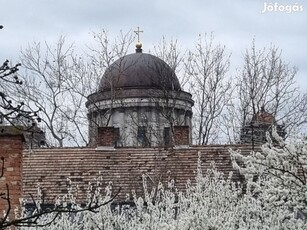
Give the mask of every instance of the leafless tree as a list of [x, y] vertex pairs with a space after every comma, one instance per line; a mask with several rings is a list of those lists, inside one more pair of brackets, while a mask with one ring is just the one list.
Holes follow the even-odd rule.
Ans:
[[[42, 202], [39, 206], [33, 198], [34, 209], [33, 209], [31, 214], [15, 216], [15, 211], [12, 202], [12, 198], [10, 194], [11, 189], [9, 185], [6, 181], [5, 168], [6, 163], [5, 158], [1, 155], [0, 162], [0, 179], [1, 183], [0, 198], [2, 206], [0, 208], [1, 217], [0, 220], [0, 229], [6, 229], [13, 226], [17, 227], [20, 226], [38, 226], [41, 218], [50, 213], [54, 214], [53, 222], [61, 213], [73, 213], [85, 211], [95, 211], [100, 207], [112, 201], [116, 195], [106, 202], [102, 203], [94, 197], [88, 205], [82, 208], [75, 209], [73, 208], [65, 207], [61, 204], [50, 208], [42, 209], [41, 206]], [[5, 61], [0, 67], [0, 82], [1, 88], [0, 95], [1, 99], [0, 106], [0, 114], [3, 122], [8, 122], [16, 127], [16, 119], [22, 119], [22, 118], [32, 121], [30, 122], [40, 121], [40, 117], [38, 117], [37, 111], [29, 110], [25, 109], [25, 104], [21, 101], [15, 105], [13, 100], [5, 94], [4, 86], [7, 87], [13, 87], [18, 88], [22, 86], [22, 82], [16, 74], [20, 65], [20, 64], [10, 67], [8, 61]], [[43, 224], [48, 226], [51, 222]], [[31, 128], [36, 123], [30, 125]], [[23, 129], [20, 131], [29, 131]]]
[[198, 145], [205, 145], [211, 143], [216, 142], [219, 137], [218, 134], [220, 129], [220, 125], [219, 123], [221, 115], [227, 105], [231, 92], [231, 85], [226, 75], [229, 68], [229, 61], [230, 55], [227, 54], [224, 46], [214, 44], [214, 38], [212, 33], [210, 37], [205, 36], [204, 40], [200, 34], [194, 50], [189, 52], [185, 65], [186, 74], [191, 77], [189, 81], [190, 86], [189, 88], [195, 102], [194, 109], [194, 136], [195, 140]]
[[1, 88], [0, 93], [0, 124], [8, 123], [14, 125], [16, 124], [16, 119], [25, 119], [31, 122], [27, 127], [32, 127], [35, 123], [35, 119], [39, 119], [37, 120], [40, 121], [40, 119], [37, 114], [38, 110], [34, 111], [26, 109], [23, 100], [14, 101], [13, 99], [7, 90], [8, 87], [12, 87], [17, 88], [24, 83], [17, 77], [17, 71], [19, 70], [20, 64], [16, 64], [15, 66], [9, 66], [9, 62], [7, 59], [0, 67], [0, 84]]
[[[106, 69], [117, 59], [126, 55], [135, 37], [131, 30], [127, 32], [120, 31], [120, 34], [111, 40], [110, 35], [108, 31], [103, 29], [99, 32], [93, 32], [94, 41], [96, 45], [93, 47], [89, 47], [90, 52], [88, 55], [90, 58], [90, 63], [93, 67], [92, 70], [95, 74], [93, 75], [98, 77], [96, 83], [100, 84], [99, 83]], [[97, 88], [93, 88], [90, 93], [94, 92]], [[95, 87], [98, 85], [93, 85]]]
[[[238, 142], [241, 128], [246, 124], [263, 108], [274, 116], [277, 122], [284, 124], [288, 135], [292, 136], [297, 132], [299, 128], [306, 124], [307, 110], [307, 95], [300, 92], [299, 88], [295, 81], [295, 76], [297, 72], [296, 68], [291, 66], [282, 59], [282, 52], [277, 48], [272, 45], [269, 49], [257, 50], [255, 45], [255, 41], [253, 41], [251, 48], [246, 50], [244, 57], [244, 66], [239, 70], [236, 81], [236, 92], [238, 97], [231, 102], [232, 106], [228, 108], [233, 112], [229, 113], [228, 120], [231, 124], [226, 129], [233, 138], [231, 142]], [[230, 130], [229, 127], [235, 127], [235, 130]]]
[[[122, 103], [122, 99], [120, 98], [121, 90], [114, 87], [114, 83], [112, 78], [110, 78], [110, 74], [106, 74], [106, 70], [112, 72], [111, 68], [117, 68], [119, 72], [123, 69], [121, 65], [126, 65], [120, 61], [122, 57], [126, 55], [130, 47], [134, 40], [135, 35], [131, 30], [127, 32], [120, 31], [119, 35], [112, 39], [107, 30], [102, 30], [99, 32], [93, 32], [93, 36], [96, 44], [94, 47], [89, 47], [90, 52], [88, 53], [90, 71], [93, 76], [94, 80], [89, 84], [93, 84], [87, 88], [91, 90], [87, 94], [83, 94], [86, 100], [94, 106], [96, 107], [96, 114], [89, 114], [95, 117], [88, 117], [91, 121], [89, 125], [94, 128], [89, 129], [95, 132], [95, 127], [100, 126], [108, 126], [110, 122], [112, 116], [112, 112], [113, 108], [117, 105]], [[111, 102], [110, 106], [106, 111], [100, 109], [95, 100], [92, 100], [93, 97], [86, 97], [89, 95], [96, 92], [101, 90], [101, 82], [103, 82], [110, 86], [110, 93], [108, 97]], [[112, 65], [116, 60], [120, 60], [119, 61], [118, 65]], [[123, 141], [125, 138], [121, 133], [120, 139]], [[94, 135], [90, 134], [90, 136], [96, 136]]]
[[[162, 97], [156, 103], [160, 111], [161, 116], [165, 118], [169, 124], [170, 131], [169, 136], [169, 147], [173, 146], [175, 142], [174, 137], [174, 126], [179, 126], [183, 125], [184, 121], [179, 119], [176, 115], [175, 111], [178, 103], [178, 99], [180, 96], [183, 90], [189, 91], [188, 83], [191, 79], [185, 67], [187, 66], [185, 65], [188, 55], [188, 51], [182, 47], [177, 39], [172, 39], [168, 40], [164, 36], [158, 44], [154, 45], [154, 49], [153, 51], [154, 55], [158, 57], [167, 63], [174, 72], [179, 80], [180, 89], [175, 89], [171, 90], [167, 87], [161, 83], [161, 89]], [[157, 76], [162, 79], [166, 77], [162, 70]], [[189, 110], [185, 110], [180, 112], [186, 114]], [[159, 137], [163, 139], [161, 135]]]
[[34, 43], [26, 49], [22, 51], [21, 61], [23, 66], [26, 70], [21, 75], [24, 82], [24, 85], [18, 89], [18, 94], [19, 98], [24, 98], [26, 106], [30, 109], [38, 107], [41, 108], [41, 119], [50, 145], [55, 146], [64, 146], [64, 140], [70, 138], [75, 141], [74, 137], [76, 136], [74, 125], [69, 122], [72, 120], [77, 120], [75, 108], [72, 108], [71, 104], [75, 103], [73, 95], [71, 97], [70, 86], [67, 81], [73, 74], [73, 64], [72, 60], [73, 54], [73, 45], [65, 46], [65, 37], [60, 37], [55, 47], [48, 45], [46, 42], [44, 46], [39, 43]]
[[[237, 77], [237, 84], [232, 86], [227, 75], [230, 57], [223, 46], [215, 44], [213, 35], [204, 37], [200, 36], [193, 51], [182, 50], [177, 40], [167, 41], [164, 37], [159, 44], [154, 46], [153, 53], [170, 65], [180, 79], [181, 87], [192, 94], [195, 102], [194, 109], [194, 131], [193, 136], [197, 144], [205, 144], [223, 142], [227, 136], [227, 142], [237, 142], [241, 127], [263, 106], [286, 125], [288, 134], [294, 133], [297, 128], [306, 122], [306, 96], [298, 93], [294, 83], [295, 70], [282, 61], [280, 51], [273, 47], [268, 51], [257, 51], [254, 46], [244, 57], [244, 65]], [[34, 44], [23, 52], [23, 63], [27, 71], [24, 75], [25, 88], [16, 101], [24, 97], [24, 104], [30, 108], [46, 108], [42, 113], [42, 118], [47, 137], [54, 140], [51, 144], [61, 146], [66, 144], [75, 145], [87, 145], [88, 125], [87, 110], [84, 105], [87, 100], [89, 94], [96, 92], [106, 69], [116, 60], [126, 55], [134, 38], [134, 34], [130, 30], [127, 34], [122, 32], [113, 40], [106, 29], [94, 34], [95, 46], [91, 47], [85, 56], [76, 56], [73, 45], [65, 45], [65, 38], [61, 37], [55, 47], [45, 44], [44, 49], [40, 43]], [[104, 124], [94, 124], [107, 126], [111, 117], [112, 104], [109, 111], [102, 111], [98, 114], [101, 118], [93, 121], [104, 121]], [[120, 100], [116, 100], [119, 90], [112, 87], [112, 83], [110, 81], [112, 103], [121, 103]], [[171, 98], [177, 95], [164, 95], [170, 99], [168, 103], [175, 103]], [[171, 112], [169, 114], [164, 108], [167, 119], [172, 119]], [[236, 94], [232, 93], [235, 87]]]
[[[104, 30], [98, 33], [92, 33], [96, 42], [96, 47], [89, 47], [89, 54], [77, 55], [73, 44], [67, 44], [65, 37], [61, 36], [55, 46], [48, 44], [34, 43], [26, 49], [22, 51], [22, 65], [27, 70], [23, 72], [22, 77], [25, 86], [18, 90], [19, 98], [24, 98], [28, 108], [32, 108], [37, 107], [42, 108], [41, 115], [44, 130], [46, 133], [49, 145], [54, 146], [74, 145], [83, 146], [88, 144], [88, 124], [87, 111], [85, 104], [88, 95], [97, 91], [102, 76], [105, 70], [113, 63], [114, 59], [125, 55], [133, 37], [130, 31], [126, 34], [122, 33], [113, 41], [111, 42], [107, 31]], [[108, 116], [104, 112], [101, 116]], [[113, 93], [114, 97], [117, 94]]]
[[163, 36], [162, 40], [158, 43], [159, 44], [154, 45], [153, 54], [161, 59], [167, 63], [176, 74], [180, 82], [181, 87], [184, 88], [189, 79], [187, 75], [185, 75], [184, 68], [184, 61], [186, 57], [187, 51], [183, 49], [182, 48], [178, 40], [176, 39], [167, 40], [167, 38]]

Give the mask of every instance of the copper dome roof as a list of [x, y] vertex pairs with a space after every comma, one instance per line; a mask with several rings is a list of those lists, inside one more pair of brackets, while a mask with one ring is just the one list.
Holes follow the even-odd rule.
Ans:
[[169, 65], [159, 58], [150, 54], [142, 53], [134, 53], [125, 56], [115, 61], [105, 72], [100, 82], [99, 91], [107, 91], [111, 90], [111, 86], [116, 89], [127, 88], [156, 88], [164, 90], [181, 90], [180, 85], [176, 75]]

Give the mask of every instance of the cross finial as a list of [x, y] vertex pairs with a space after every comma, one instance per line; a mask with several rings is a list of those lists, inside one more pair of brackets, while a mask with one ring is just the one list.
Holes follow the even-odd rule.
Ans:
[[139, 27], [136, 28], [138, 29], [134, 31], [137, 35], [138, 41], [139, 44], [140, 40], [140, 33], [141, 33], [145, 32], [142, 30], [141, 31]]
[[137, 35], [138, 40], [136, 44], [136, 52], [138, 53], [142, 53], [142, 49], [140, 48], [142, 48], [142, 44], [141, 44], [139, 36], [141, 32], [142, 33], [144, 31], [139, 29], [141, 28], [137, 27], [137, 30], [134, 31]]

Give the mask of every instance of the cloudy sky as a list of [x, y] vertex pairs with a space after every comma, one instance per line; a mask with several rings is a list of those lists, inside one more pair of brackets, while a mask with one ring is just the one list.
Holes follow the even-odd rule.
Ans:
[[[183, 48], [192, 48], [198, 34], [202, 34], [214, 32], [215, 40], [227, 47], [228, 52], [232, 53], [231, 61], [232, 71], [241, 66], [244, 49], [251, 46], [252, 39], [255, 38], [257, 48], [269, 47], [272, 43], [283, 50], [283, 56], [284, 60], [298, 67], [297, 82], [307, 89], [307, 1], [303, 0], [294, 1], [290, 0], [271, 1], [259, 0], [152, 0], [87, 0], [0, 0], [0, 25], [5, 26], [0, 32], [0, 60], [9, 59], [13, 61], [18, 61], [20, 50], [33, 41], [55, 43], [60, 35], [66, 35], [68, 41], [74, 42], [81, 50], [93, 41], [91, 31], [97, 32], [101, 29], [107, 29], [112, 34], [118, 34], [119, 30], [127, 31], [139, 27], [145, 31], [141, 36], [144, 52], [160, 41], [162, 37], [178, 39]], [[266, 4], [268, 10], [262, 13]]]

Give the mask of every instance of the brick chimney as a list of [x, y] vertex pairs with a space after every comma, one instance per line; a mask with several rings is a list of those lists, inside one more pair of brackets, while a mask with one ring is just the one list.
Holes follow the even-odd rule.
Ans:
[[98, 132], [97, 145], [100, 146], [114, 146], [115, 144], [115, 131], [114, 127], [98, 127]]
[[174, 135], [175, 145], [178, 146], [186, 146], [190, 144], [189, 127], [190, 126], [174, 126]]
[[[10, 218], [14, 218], [14, 210], [16, 207], [20, 207], [20, 199], [22, 195], [22, 179], [21, 175], [22, 157], [22, 153], [24, 138], [21, 130], [11, 126], [0, 126], [0, 182], [0, 193], [4, 193], [3, 197], [7, 197], [7, 187], [8, 185], [9, 194], [10, 206], [11, 204]], [[0, 211], [2, 212], [8, 208], [8, 202], [0, 198]]]

